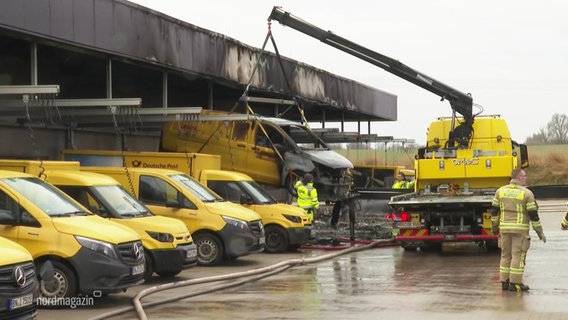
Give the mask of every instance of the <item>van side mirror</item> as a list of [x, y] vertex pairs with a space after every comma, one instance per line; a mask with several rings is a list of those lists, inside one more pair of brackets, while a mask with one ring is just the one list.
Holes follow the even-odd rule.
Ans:
[[178, 201], [175, 199], [168, 199], [166, 202], [166, 207], [169, 208], [180, 208], [180, 206], [179, 201]]

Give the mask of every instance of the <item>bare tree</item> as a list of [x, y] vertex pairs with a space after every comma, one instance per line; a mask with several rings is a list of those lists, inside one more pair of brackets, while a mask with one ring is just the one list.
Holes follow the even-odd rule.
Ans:
[[568, 142], [568, 116], [564, 114], [560, 114], [556, 113], [553, 116], [551, 121], [547, 125], [547, 131], [548, 135], [549, 143], [554, 143], [563, 144]]
[[530, 145], [538, 145], [547, 144], [549, 139], [548, 134], [545, 128], [541, 128], [539, 132], [540, 133], [535, 133], [531, 136], [526, 139], [525, 144]]
[[547, 144], [549, 142], [550, 138], [549, 134], [546, 129], [547, 128], [541, 127], [539, 131], [539, 135], [541, 138], [542, 144]]

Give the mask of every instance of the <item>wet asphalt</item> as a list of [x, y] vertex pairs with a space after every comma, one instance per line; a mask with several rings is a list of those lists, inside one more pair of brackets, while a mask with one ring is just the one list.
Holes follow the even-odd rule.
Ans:
[[[498, 271], [499, 253], [471, 243], [458, 243], [446, 244], [441, 252], [416, 251], [408, 252], [398, 246], [358, 249], [350, 253], [338, 250], [303, 249], [282, 254], [255, 254], [213, 267], [196, 267], [186, 270], [173, 280], [179, 284], [193, 280], [246, 272], [248, 276], [224, 281], [211, 282], [161, 291], [143, 298], [142, 302], [156, 305], [144, 307], [144, 315], [149, 319], [391, 319], [568, 319], [568, 248], [568, 231], [560, 231], [560, 222], [566, 211], [565, 200], [539, 200], [539, 211], [548, 243], [540, 242], [535, 233], [531, 230], [532, 242], [527, 258], [524, 280], [531, 288], [529, 292], [518, 293], [501, 290]], [[59, 319], [63, 318], [84, 319], [104, 318], [107, 314], [130, 307], [133, 297], [142, 290], [161, 285], [167, 285], [168, 281], [155, 277], [149, 283], [130, 289], [126, 292], [95, 299], [92, 306], [54, 310], [41, 309], [37, 319]], [[270, 268], [277, 263], [295, 265], [283, 271], [254, 281], [249, 276], [262, 268]], [[235, 286], [172, 302], [163, 301], [213, 290], [216, 286]], [[140, 314], [131, 311], [108, 318], [113, 319], [137, 319]], [[243, 279], [249, 282], [236, 286]]]

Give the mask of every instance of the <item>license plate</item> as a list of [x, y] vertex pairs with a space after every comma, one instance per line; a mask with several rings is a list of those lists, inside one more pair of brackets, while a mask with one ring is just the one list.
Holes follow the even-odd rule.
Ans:
[[193, 258], [197, 256], [197, 249], [190, 249], [186, 251], [186, 258]]
[[33, 296], [34, 295], [30, 294], [24, 296], [10, 299], [10, 310], [12, 310], [30, 305], [33, 303]]
[[264, 237], [260, 237], [258, 241], [259, 245], [261, 245], [265, 244], [265, 238]]
[[445, 240], [455, 240], [455, 235], [451, 234], [447, 234], [446, 236], [445, 234]]
[[143, 264], [138, 265], [133, 267], [132, 266], [131, 275], [137, 275], [143, 273], [144, 273], [145, 269], [145, 265]]
[[421, 228], [421, 223], [419, 222], [399, 222], [398, 224], [398, 228], [405, 229], [417, 229]]

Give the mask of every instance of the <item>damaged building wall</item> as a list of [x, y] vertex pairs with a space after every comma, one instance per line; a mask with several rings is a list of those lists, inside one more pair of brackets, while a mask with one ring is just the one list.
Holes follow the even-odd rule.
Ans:
[[[373, 120], [396, 120], [396, 96], [332, 74], [305, 64], [288, 59], [282, 59], [283, 72], [275, 55], [247, 45], [228, 37], [173, 18], [160, 13], [123, 0], [11, 0], [0, 2], [0, 29], [10, 30], [61, 43], [108, 54], [112, 57], [126, 58], [204, 77], [243, 88], [250, 80], [253, 86], [259, 90], [287, 95], [298, 95], [319, 105], [328, 105], [339, 110], [355, 111]], [[284, 72], [289, 77], [294, 92], [290, 92], [284, 78]], [[251, 75], [257, 63], [259, 68], [251, 80]]]

